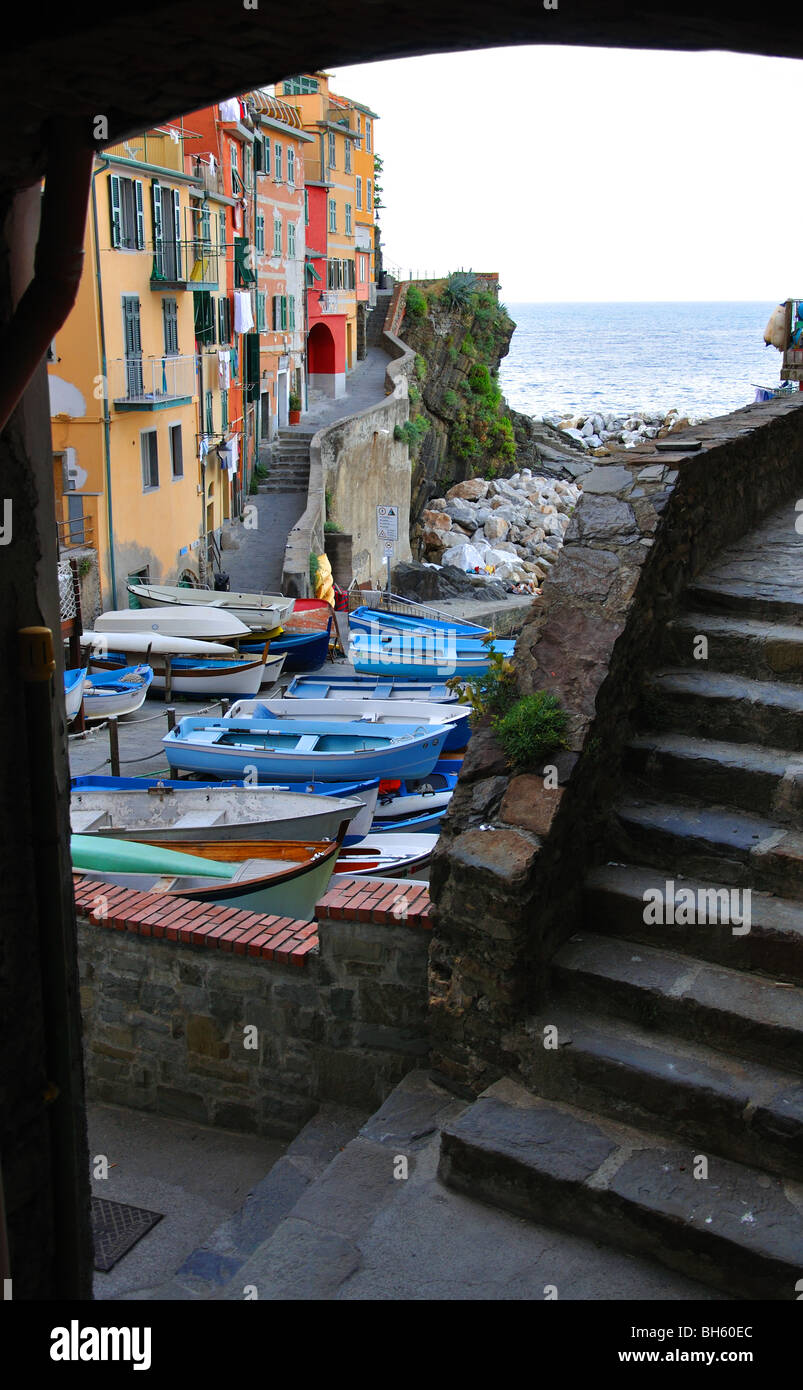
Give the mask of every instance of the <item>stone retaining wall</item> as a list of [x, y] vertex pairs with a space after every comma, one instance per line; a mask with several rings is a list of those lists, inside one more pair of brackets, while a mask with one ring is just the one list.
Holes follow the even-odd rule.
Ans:
[[[558, 786], [548, 785], [542, 771], [513, 778], [489, 728], [474, 733], [436, 851], [431, 872], [434, 930], [430, 967], [430, 1002], [434, 1068], [439, 1080], [472, 1095], [501, 1075], [517, 1072], [517, 1026], [546, 989], [551, 954], [579, 926], [583, 873], [601, 858], [606, 811], [615, 796], [622, 749], [640, 696], [643, 675], [655, 662], [662, 629], [676, 611], [680, 593], [716, 552], [755, 526], [768, 511], [803, 488], [803, 408], [794, 401], [750, 406], [677, 436], [678, 453], [657, 452], [651, 444], [618, 454], [582, 476], [583, 492], [559, 555], [519, 637], [516, 660], [522, 691], [545, 689], [555, 694], [569, 713], [569, 749], [553, 757]], [[701, 439], [702, 449], [684, 452], [683, 442]]]
[[384, 331], [382, 345], [390, 358], [385, 377], [386, 398], [372, 407], [326, 427], [316, 433], [310, 444], [310, 469], [306, 509], [288, 536], [283, 573], [283, 590], [288, 596], [305, 597], [309, 595], [309, 554], [323, 552], [327, 492], [331, 494], [332, 510], [344, 532], [353, 535], [353, 577], [359, 582], [383, 578], [384, 554], [376, 533], [376, 505], [393, 504], [399, 507], [399, 538], [395, 552], [396, 560], [410, 560], [409, 521], [411, 490], [411, 467], [407, 443], [394, 439], [394, 429], [409, 419], [409, 383], [414, 370], [414, 353], [391, 332]]
[[430, 936], [427, 888], [401, 882], [354, 879], [329, 892], [317, 908], [318, 927], [185, 903], [174, 930], [166, 920], [176, 906], [154, 908], [148, 894], [128, 894], [122, 908], [115, 904], [96, 916], [97, 883], [77, 893], [85, 1067], [88, 1092], [95, 1099], [230, 1129], [291, 1138], [324, 1100], [375, 1110], [405, 1073], [426, 1058], [426, 962]]

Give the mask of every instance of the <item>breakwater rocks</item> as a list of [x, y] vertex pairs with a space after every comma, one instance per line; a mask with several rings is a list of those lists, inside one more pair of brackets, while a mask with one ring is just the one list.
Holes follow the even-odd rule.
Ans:
[[682, 415], [674, 408], [665, 414], [639, 411], [626, 416], [597, 412], [563, 416], [554, 413], [543, 415], [543, 422], [559, 430], [582, 448], [596, 456], [603, 457], [613, 448], [633, 448], [649, 440], [665, 437], [673, 431], [686, 429], [701, 422], [703, 417]]
[[537, 593], [563, 545], [563, 537], [582, 489], [575, 483], [535, 474], [527, 468], [510, 477], [493, 479], [471, 478], [455, 484], [443, 498], [431, 499], [422, 515], [421, 549], [425, 562], [455, 567], [464, 572], [478, 575], [517, 591]]

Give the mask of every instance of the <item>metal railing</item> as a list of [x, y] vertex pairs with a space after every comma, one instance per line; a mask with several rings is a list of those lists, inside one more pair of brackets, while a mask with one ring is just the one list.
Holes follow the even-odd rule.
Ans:
[[95, 543], [94, 534], [94, 519], [88, 515], [80, 516], [57, 522], [58, 539], [60, 548], [65, 549], [80, 547], [94, 547]]
[[175, 356], [147, 357], [131, 355], [123, 358], [113, 359], [109, 362], [109, 383], [110, 397], [116, 406], [122, 404], [149, 406], [171, 398], [192, 397], [196, 386], [195, 361], [193, 356]]
[[217, 286], [219, 278], [219, 258], [226, 253], [216, 242], [194, 238], [178, 240], [162, 239], [149, 245], [153, 260], [151, 274], [151, 287], [155, 289], [171, 284], [191, 287]]

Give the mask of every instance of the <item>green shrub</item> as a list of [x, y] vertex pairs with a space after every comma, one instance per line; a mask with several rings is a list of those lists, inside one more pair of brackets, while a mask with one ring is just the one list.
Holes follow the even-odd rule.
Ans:
[[313, 552], [309, 552], [309, 569], [310, 587], [314, 594], [318, 573], [318, 556]]
[[445, 408], [450, 410], [456, 408], [459, 403], [459, 399], [456, 392], [451, 389], [447, 389], [443, 395], [442, 402]]
[[460, 354], [456, 347], [451, 344], [448, 348], [447, 355], [450, 363], [454, 365], [458, 362]]
[[428, 306], [426, 297], [416, 285], [411, 284], [408, 287], [406, 295], [406, 312], [411, 318], [418, 319], [422, 318], [426, 315]]
[[556, 749], [566, 747], [565, 734], [568, 717], [555, 696], [544, 690], [520, 698], [503, 713], [492, 717], [492, 726], [511, 766], [523, 769], [532, 768], [540, 763], [546, 755]]
[[414, 383], [411, 383], [409, 387], [409, 399], [412, 404], [416, 404], [420, 401], [421, 395], [420, 391]]
[[427, 366], [425, 358], [422, 355], [417, 353], [415, 356], [415, 372], [418, 380], [423, 382], [425, 380], [427, 372]]
[[466, 334], [461, 345], [461, 350], [464, 355], [471, 358], [476, 357], [477, 354], [476, 345], [471, 334]]
[[[447, 681], [447, 685], [458, 692], [460, 702], [471, 704], [470, 724], [474, 727], [486, 714], [501, 718], [511, 709], [519, 697], [517, 678], [512, 664], [500, 652], [491, 652], [488, 669], [482, 675], [465, 680], [457, 678]], [[483, 640], [487, 647], [493, 639], [489, 637]]]
[[394, 428], [394, 438], [407, 444], [411, 454], [415, 455], [423, 438], [428, 432], [430, 428], [430, 421], [426, 415], [418, 415], [408, 420], [402, 425], [397, 424]]
[[342, 527], [335, 522], [327, 519], [324, 523], [324, 533], [342, 533]]
[[477, 278], [471, 270], [467, 271], [452, 272], [447, 278], [442, 293], [442, 297], [447, 306], [454, 309], [465, 309], [469, 307], [477, 285]]

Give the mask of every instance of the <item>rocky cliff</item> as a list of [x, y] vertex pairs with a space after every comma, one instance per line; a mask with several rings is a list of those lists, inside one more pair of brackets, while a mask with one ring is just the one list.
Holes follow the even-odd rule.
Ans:
[[416, 354], [416, 377], [410, 391], [410, 422], [404, 427], [412, 458], [411, 541], [414, 554], [420, 541], [422, 514], [431, 498], [443, 497], [453, 485], [469, 478], [509, 477], [522, 467], [571, 481], [589, 470], [581, 448], [559, 431], [512, 410], [504, 400], [497, 380], [500, 361], [507, 355], [516, 325], [500, 302], [494, 282], [467, 274], [409, 287], [400, 335]]

